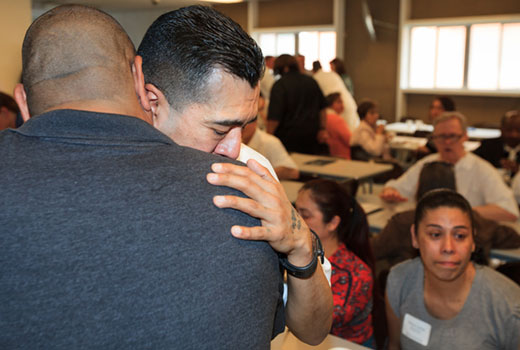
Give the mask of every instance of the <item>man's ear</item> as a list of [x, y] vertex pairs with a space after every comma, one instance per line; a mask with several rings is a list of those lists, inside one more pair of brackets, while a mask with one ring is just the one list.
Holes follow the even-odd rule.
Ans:
[[17, 84], [14, 89], [14, 98], [20, 110], [21, 115], [24, 122], [26, 122], [31, 118], [30, 113], [28, 108], [26, 92], [25, 92], [23, 84]]
[[136, 54], [134, 61], [132, 65], [132, 71], [134, 83], [134, 88], [137, 96], [142, 107], [144, 111], [150, 113], [151, 111], [150, 101], [148, 100], [145, 87], [145, 80], [144, 75], [142, 69], [142, 57]]
[[145, 87], [147, 98], [149, 102], [153, 117], [153, 125], [161, 131], [165, 133], [168, 131], [164, 129], [166, 127], [166, 123], [169, 122], [170, 116], [170, 105], [163, 93], [155, 85], [151, 84], [146, 84]]
[[416, 234], [415, 233], [415, 224], [412, 224], [410, 230], [412, 245], [414, 248], [419, 249], [419, 247]]

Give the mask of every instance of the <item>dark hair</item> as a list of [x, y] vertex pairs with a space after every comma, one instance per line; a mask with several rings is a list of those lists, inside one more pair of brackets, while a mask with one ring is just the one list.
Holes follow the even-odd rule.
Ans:
[[414, 221], [415, 227], [415, 234], [417, 234], [417, 229], [421, 221], [425, 216], [428, 211], [442, 207], [456, 208], [459, 209], [469, 217], [471, 225], [471, 229], [474, 239], [476, 227], [472, 209], [468, 201], [460, 194], [452, 190], [446, 189], [435, 189], [424, 194], [417, 204]]
[[60, 5], [48, 11], [36, 19], [30, 26], [26, 33], [22, 47], [22, 80], [27, 97], [27, 103], [31, 116], [35, 116], [70, 101], [87, 100], [125, 100], [131, 96], [135, 97], [131, 67], [135, 57], [135, 48], [127, 34], [118, 22], [111, 15], [91, 7], [79, 5]]
[[501, 121], [501, 126], [502, 128], [509, 122], [515, 119], [520, 118], [520, 111], [518, 110], [512, 110], [507, 112], [502, 116]]
[[300, 191], [309, 190], [311, 198], [315, 201], [320, 211], [323, 215], [323, 221], [326, 223], [330, 222], [336, 215], [341, 219], [337, 229], [337, 234], [339, 241], [345, 244], [347, 248], [367, 264], [371, 269], [374, 274], [374, 259], [369, 240], [369, 228], [365, 212], [353, 196], [348, 193], [346, 189], [336, 182], [331, 180], [321, 179], [307, 181], [303, 186]]
[[287, 54], [283, 54], [281, 55], [275, 59], [273, 70], [275, 75], [282, 75], [286, 73], [285, 70], [287, 67], [287, 72], [298, 72], [300, 71], [298, 63], [295, 57]]
[[0, 108], [3, 107], [7, 108], [9, 110], [14, 113], [19, 113], [19, 109], [17, 104], [14, 99], [10, 96], [2, 92], [0, 92]]
[[312, 63], [312, 71], [315, 72], [316, 72], [322, 68], [320, 61], [317, 60]]
[[225, 72], [248, 82], [252, 88], [256, 87], [264, 71], [264, 60], [261, 50], [255, 41], [235, 22], [221, 13], [207, 6], [189, 6], [161, 15], [150, 27], [147, 31], [138, 50], [138, 55], [143, 57], [143, 71], [147, 83], [152, 83], [164, 93], [171, 106], [178, 110], [193, 102], [204, 102], [211, 98], [207, 91], [209, 79], [215, 69], [221, 69]]
[[363, 100], [359, 105], [357, 109], [357, 113], [358, 113], [360, 119], [363, 120], [368, 112], [370, 110], [376, 107], [377, 105], [374, 101], [370, 100]]
[[339, 98], [341, 97], [340, 93], [335, 92], [330, 94], [325, 97], [326, 101], [327, 107], [331, 107], [334, 102]]
[[433, 210], [441, 207], [456, 208], [460, 210], [467, 215], [470, 220], [472, 236], [475, 244], [475, 250], [471, 255], [471, 260], [479, 264], [486, 265], [488, 261], [483, 249], [477, 242], [477, 225], [472, 208], [468, 201], [460, 194], [450, 189], [436, 189], [425, 193], [416, 205], [414, 224], [415, 225], [414, 234], [417, 235], [419, 224], [429, 210]]
[[438, 96], [433, 99], [440, 101], [440, 102], [443, 107], [444, 111], [448, 112], [449, 111], [455, 111], [456, 109], [455, 103], [450, 97], [446, 96]]
[[440, 161], [435, 161], [424, 164], [419, 175], [418, 186], [416, 196], [416, 200], [419, 201], [424, 194], [435, 189], [447, 189], [456, 191], [456, 186], [454, 170], [452, 164]]
[[341, 75], [346, 74], [346, 72], [343, 61], [342, 60], [338, 58], [335, 58], [329, 62], [334, 65], [334, 70], [335, 70], [337, 74]]

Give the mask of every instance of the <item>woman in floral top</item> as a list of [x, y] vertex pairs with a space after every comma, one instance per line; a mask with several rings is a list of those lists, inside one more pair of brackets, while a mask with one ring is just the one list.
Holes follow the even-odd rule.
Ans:
[[300, 191], [296, 203], [297, 209], [309, 227], [317, 233], [322, 243], [326, 257], [330, 260], [332, 267], [331, 287], [333, 293], [334, 309], [333, 322], [331, 333], [359, 344], [369, 347], [375, 347], [372, 322], [373, 284], [373, 257], [368, 240], [368, 225], [363, 210], [352, 196], [340, 185], [333, 181], [320, 179], [307, 182]]

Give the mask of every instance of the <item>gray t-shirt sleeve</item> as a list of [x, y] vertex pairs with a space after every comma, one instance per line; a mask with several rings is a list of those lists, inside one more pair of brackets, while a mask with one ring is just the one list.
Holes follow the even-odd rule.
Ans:
[[405, 297], [405, 293], [411, 289], [412, 289], [418, 274], [422, 271], [422, 265], [419, 257], [414, 259], [407, 260], [394, 266], [391, 270], [388, 277], [386, 287], [386, 292], [388, 297], [388, 301], [395, 315], [401, 319], [400, 308], [402, 301]]

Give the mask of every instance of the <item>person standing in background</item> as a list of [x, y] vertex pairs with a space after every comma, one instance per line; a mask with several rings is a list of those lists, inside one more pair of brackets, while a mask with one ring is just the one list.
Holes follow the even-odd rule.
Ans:
[[343, 109], [340, 114], [347, 124], [350, 130], [354, 130], [359, 126], [360, 120], [357, 110], [357, 104], [343, 83], [340, 76], [333, 71], [329, 72], [324, 72], [319, 61], [316, 61], [317, 65], [316, 66], [317, 70], [314, 72], [313, 77], [317, 82], [325, 96], [334, 93], [340, 93], [343, 104]]
[[282, 77], [275, 82], [271, 91], [271, 98], [268, 110], [267, 132], [273, 134], [281, 140], [288, 152], [297, 152], [309, 154], [328, 154], [326, 124], [326, 101], [318, 84], [313, 78], [300, 72], [297, 60], [292, 56], [284, 54], [275, 59], [274, 73]]
[[352, 97], [354, 97], [354, 88], [353, 83], [351, 77], [347, 74], [343, 60], [339, 58], [334, 58], [330, 63], [331, 70], [337, 73], [342, 79], [346, 88], [347, 88]]

